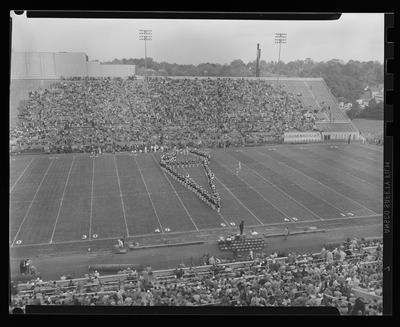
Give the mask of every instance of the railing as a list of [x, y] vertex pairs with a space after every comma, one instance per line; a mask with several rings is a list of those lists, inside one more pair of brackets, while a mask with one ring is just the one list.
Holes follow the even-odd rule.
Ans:
[[[99, 282], [102, 283], [109, 281], [126, 281], [128, 277], [132, 277], [132, 275], [128, 273], [121, 273], [123, 274], [107, 275], [98, 277]], [[253, 265], [259, 262], [259, 258], [254, 260], [236, 262], [224, 263], [220, 265], [234, 269]], [[89, 277], [83, 277], [85, 278], [80, 278], [68, 280], [60, 280], [56, 281], [56, 286], [63, 287], [69, 286], [71, 282], [74, 284], [91, 281]], [[198, 273], [211, 271], [210, 270], [213, 266], [213, 265], [206, 265], [202, 266], [190, 267], [185, 267], [181, 268], [185, 273], [192, 270]], [[172, 276], [175, 272], [177, 268], [172, 268], [174, 269], [158, 270], [153, 272], [153, 278]], [[309, 260], [298, 260], [294, 262], [294, 264], [323, 262], [326, 260], [324, 259], [315, 258], [322, 253], [315, 253], [308, 256], [308, 257], [312, 257], [315, 259]], [[346, 256], [345, 260], [349, 260], [358, 259], [366, 255], [364, 254], [366, 253], [360, 254], [357, 253], [351, 256]], [[267, 263], [269, 263], [273, 260], [280, 262], [285, 262], [289, 257], [278, 257], [273, 259], [271, 258], [267, 258]], [[372, 246], [363, 248], [363, 251], [372, 253], [376, 251], [376, 246]], [[18, 288], [22, 289], [26, 289], [27, 283], [18, 284]], [[50, 283], [46, 282], [43, 282], [44, 285]], [[337, 262], [341, 260], [336, 260], [333, 262]]]

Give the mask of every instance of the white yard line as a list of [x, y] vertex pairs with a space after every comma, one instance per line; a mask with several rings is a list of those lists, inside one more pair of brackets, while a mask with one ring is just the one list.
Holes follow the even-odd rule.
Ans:
[[62, 206], [65, 194], [66, 188], [67, 187], [71, 171], [72, 171], [73, 163], [74, 165], [75, 156], [73, 156], [73, 160], [72, 160], [64, 187], [60, 203], [56, 219], [55, 224], [51, 235], [50, 242], [48, 243], [53, 243], [53, 239], [58, 221]]
[[381, 148], [373, 148], [373, 146], [371, 145], [357, 143], [357, 145], [366, 150], [370, 150], [369, 153], [370, 154], [374, 155], [378, 154], [378, 153], [383, 155], [383, 147]]
[[290, 166], [284, 162], [281, 161], [270, 156], [263, 152], [256, 150], [259, 153], [269, 157], [270, 158], [296, 171], [310, 179], [315, 181], [320, 185], [324, 186], [324, 187], [329, 189], [340, 196], [351, 201], [355, 203], [359, 206], [371, 212], [376, 215], [379, 214], [375, 212], [361, 204], [349, 197], [347, 197], [342, 194], [338, 192], [332, 188], [326, 185], [314, 178], [310, 176], [295, 168]]
[[[268, 203], [273, 207], [284, 215], [284, 216], [292, 221], [292, 219], [280, 209], [273, 204], [268, 200], [257, 190], [255, 188], [242, 178], [238, 175], [236, 176], [246, 184], [258, 194]], [[233, 173], [232, 170], [228, 168], [229, 167], [223, 164], [215, 158], [214, 158], [216, 162], [217, 162], [222, 166], [226, 167], [227, 169]]]
[[89, 227], [89, 234], [88, 236], [90, 241], [91, 237], [92, 222], [93, 204], [93, 193], [94, 175], [94, 166], [95, 158], [92, 158], [92, 173], [91, 186], [90, 209]]
[[[177, 197], [184, 209], [186, 213], [192, 222], [198, 232], [199, 230], [192, 217], [184, 204], [176, 190], [166, 175], [162, 169], [161, 170], [162, 172], [165, 177], [173, 190]], [[152, 157], [154, 161], [158, 164], [156, 158], [155, 160], [154, 154], [151, 154]]]
[[147, 194], [151, 203], [152, 207], [157, 219], [161, 230], [161, 233], [164, 233], [163, 228], [156, 210], [150, 194], [146, 183], [142, 173], [139, 165], [136, 161], [136, 159], [135, 157], [133, 158], [136, 165], [141, 176], [141, 178], [143, 182], [147, 192]]
[[[264, 181], [268, 183], [273, 187], [290, 199], [300, 206], [302, 207], [320, 220], [324, 220], [324, 219], [307, 207], [301, 203], [299, 202], [287, 193], [271, 182], [263, 176], [257, 172], [257, 171], [250, 167], [246, 164], [243, 164], [246, 166], [256, 174], [261, 177]], [[260, 162], [259, 162], [259, 163], [263, 164]]]
[[127, 222], [126, 217], [125, 209], [122, 192], [121, 188], [119, 175], [117, 166], [116, 162], [116, 158], [114, 154], [113, 158], [114, 160], [114, 166], [116, 171], [118, 184], [119, 188], [120, 195], [122, 208], [126, 231], [126, 234], [129, 238], [129, 231]]
[[[370, 153], [366, 154], [358, 154], [364, 158], [365, 159], [372, 161], [370, 162], [365, 162], [370, 166], [374, 168], [372, 169], [378, 169], [382, 171], [383, 169], [383, 163], [382, 165], [377, 162], [378, 159], [375, 157]], [[346, 151], [348, 150], [343, 147], [339, 148], [334, 149], [334, 151], [338, 151], [339, 153], [348, 155], [350, 151]], [[358, 159], [354, 158], [353, 159], [354, 161], [358, 161]], [[383, 155], [382, 153], [382, 158], [380, 159], [383, 159]], [[378, 168], [375, 166], [379, 166]]]
[[[376, 187], [376, 184], [369, 182], [360, 177], [359, 177], [348, 172], [339, 168], [337, 169], [341, 171], [341, 172], [346, 174], [354, 178], [359, 180], [364, 183], [366, 183], [374, 187]], [[309, 150], [311, 153], [318, 157], [318, 154], [317, 154], [311, 150]], [[334, 149], [337, 151], [339, 150], [339, 154], [340, 153], [343, 154], [343, 153], [342, 151], [341, 153], [339, 149]], [[346, 169], [346, 166], [344, 166], [344, 169]], [[341, 163], [339, 162], [338, 162], [339, 164]]]
[[13, 246], [15, 242], [26, 219], [35, 200], [39, 190], [42, 184], [46, 177], [48, 172], [54, 161], [55, 160], [51, 160], [51, 161], [45, 172], [39, 185], [30, 204], [22, 221], [15, 236], [13, 240], [12, 245]]
[[[89, 240], [80, 240], [82, 239], [77, 240], [63, 241], [56, 242], [51, 245], [67, 244], [76, 243], [91, 242], [100, 241], [113, 240], [118, 239], [118, 235], [114, 237], [101, 238]], [[368, 215], [364, 216], [360, 216], [346, 217], [327, 219], [322, 222], [327, 223], [333, 221], [343, 220], [364, 219], [374, 217], [378, 217], [382, 215]], [[186, 231], [173, 232], [167, 233], [170, 235], [176, 235], [183, 234], [191, 232], [195, 233], [199, 232], [208, 231], [222, 230], [226, 230], [226, 228], [218, 227], [220, 228], [214, 228], [202, 229], [199, 231], [192, 230]], [[248, 225], [247, 228], [260, 227], [265, 227], [276, 226], [287, 225], [287, 222], [280, 223], [273, 223], [252, 225]], [[50, 245], [49, 243], [37, 243], [33, 244], [25, 244], [14, 246], [12, 244], [11, 248], [19, 248], [26, 247], [43, 246]], [[319, 222], [315, 220], [305, 220], [303, 221], [296, 221], [291, 224], [313, 223]], [[149, 234], [140, 234], [134, 236], [141, 237], [153, 236], [156, 234], [153, 233]], [[231, 229], [237, 229], [237, 226], [231, 227], [233, 226], [227, 226]]]
[[343, 171], [345, 174], [351, 176], [351, 177], [360, 181], [366, 184], [368, 184], [374, 187], [377, 187], [377, 185], [373, 183], [369, 182], [366, 180], [365, 180], [362, 178], [352, 174], [346, 171]]
[[34, 159], [35, 158], [32, 158], [28, 165], [25, 167], [21, 174], [18, 178], [14, 184], [11, 188], [9, 193], [11, 194], [12, 193], [14, 188], [22, 177], [26, 171], [29, 166], [30, 166]]
[[261, 225], [264, 225], [260, 219], [240, 200], [236, 197], [230, 189], [215, 176], [215, 178], [230, 194], [236, 199], [238, 203], [244, 207]]

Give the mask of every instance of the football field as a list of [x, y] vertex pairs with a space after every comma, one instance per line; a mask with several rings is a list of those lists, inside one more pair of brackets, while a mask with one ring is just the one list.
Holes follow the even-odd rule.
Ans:
[[[284, 225], [318, 221], [359, 219], [382, 216], [383, 148], [368, 145], [336, 143], [331, 144], [283, 145], [221, 149], [212, 149], [210, 167], [215, 175], [216, 186], [222, 200], [221, 213], [216, 213], [193, 193], [162, 172], [159, 165], [160, 153], [143, 153], [135, 155], [130, 153], [102, 154], [94, 158], [86, 154], [27, 155], [10, 157], [10, 225], [9, 238], [11, 247], [82, 242], [94, 240], [107, 240], [126, 236], [131, 237], [158, 234], [175, 234], [217, 229], [233, 228], [243, 220], [246, 227]], [[207, 180], [201, 168], [189, 168], [184, 171], [207, 188]], [[236, 173], [239, 160], [241, 164], [240, 172]], [[84, 234], [87, 238], [82, 240]]]

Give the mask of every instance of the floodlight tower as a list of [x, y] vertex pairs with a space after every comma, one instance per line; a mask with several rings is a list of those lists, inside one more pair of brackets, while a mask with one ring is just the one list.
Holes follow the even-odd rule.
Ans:
[[279, 74], [280, 60], [281, 48], [281, 44], [285, 44], [287, 41], [287, 34], [285, 33], [275, 33], [275, 43], [279, 44], [279, 48], [278, 63], [278, 71], [277, 82], [277, 86], [279, 86]]
[[147, 68], [147, 41], [151, 41], [152, 39], [152, 30], [148, 29], [140, 29], [139, 32], [139, 40], [145, 41], [145, 82], [147, 95], [149, 94], [148, 87]]

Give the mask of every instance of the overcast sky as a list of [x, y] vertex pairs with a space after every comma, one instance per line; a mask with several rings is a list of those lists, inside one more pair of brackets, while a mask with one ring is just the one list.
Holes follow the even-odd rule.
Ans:
[[152, 41], [147, 43], [147, 55], [155, 60], [181, 64], [196, 64], [208, 62], [224, 64], [240, 58], [246, 63], [256, 59], [256, 44], [260, 43], [262, 60], [276, 61], [278, 56], [278, 45], [274, 44], [274, 32], [287, 33], [287, 44], [282, 45], [281, 60], [285, 62], [301, 59], [310, 58], [316, 61], [325, 61], [335, 58], [347, 61], [352, 59], [362, 61], [376, 60], [382, 63], [384, 56], [384, 14], [363, 13], [359, 14], [343, 14], [339, 20], [329, 21], [262, 21], [240, 20], [174, 20], [126, 19], [43, 19], [33, 18], [27, 19], [25, 15], [18, 16], [11, 12], [12, 23], [12, 47], [14, 51], [85, 52], [91, 60], [110, 61], [116, 58], [144, 58], [144, 42], [139, 40], [138, 29], [152, 29]]

